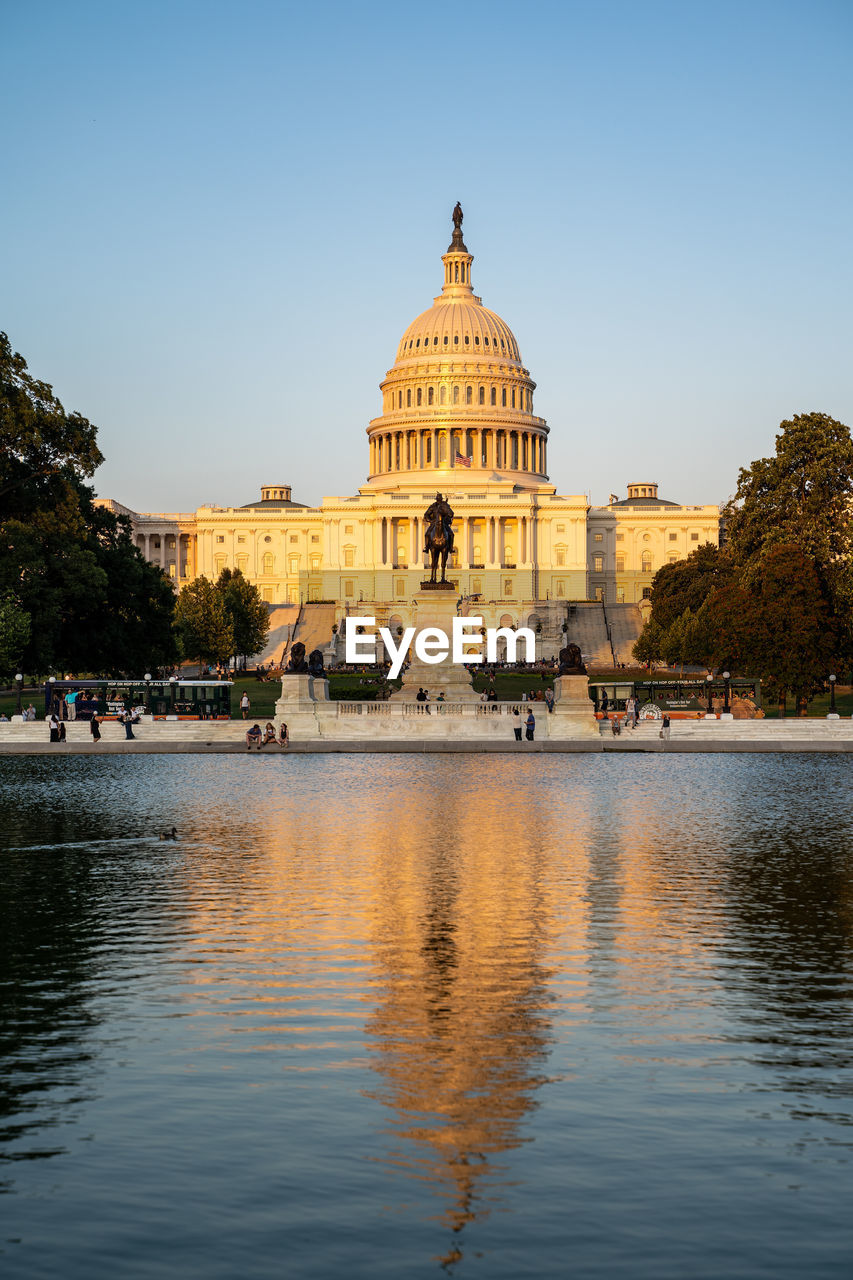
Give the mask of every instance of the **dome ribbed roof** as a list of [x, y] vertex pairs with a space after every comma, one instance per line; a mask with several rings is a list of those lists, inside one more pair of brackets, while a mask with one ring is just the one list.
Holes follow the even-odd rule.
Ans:
[[488, 361], [507, 360], [520, 364], [521, 358], [517, 342], [508, 325], [496, 314], [481, 304], [477, 298], [471, 295], [466, 299], [440, 296], [433, 306], [419, 315], [407, 328], [398, 347], [396, 362], [435, 357], [446, 358], [453, 355], [461, 355], [467, 360], [481, 358]]

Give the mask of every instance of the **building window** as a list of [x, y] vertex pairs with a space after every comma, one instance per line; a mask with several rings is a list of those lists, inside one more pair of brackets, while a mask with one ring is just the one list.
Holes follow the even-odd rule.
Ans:
[[416, 401], [419, 408], [422, 404], [422, 389], [418, 387], [417, 392]]
[[246, 554], [237, 555], [237, 567], [240, 572], [245, 575], [248, 565], [248, 558]]
[[320, 571], [320, 555], [311, 555], [311, 572], [316, 573]]
[[344, 567], [352, 567], [354, 564], [354, 549], [349, 547], [344, 549]]
[[271, 603], [273, 602], [273, 587], [264, 587], [262, 590], [262, 598], [264, 602]]
[[620, 573], [625, 571], [625, 555], [616, 555], [616, 572]]
[[507, 403], [507, 397], [506, 390], [504, 387], [502, 390], [502, 407], [506, 407]]
[[513, 387], [511, 395], [511, 402], [512, 408], [516, 408], [516, 392]]
[[594, 572], [599, 573], [603, 571], [603, 556], [599, 555], [594, 556]]
[[[291, 534], [289, 539], [291, 544], [298, 543], [298, 535], [294, 534]], [[268, 537], [264, 541], [271, 541]]]
[[485, 404], [485, 388], [482, 386], [479, 387], [478, 399], [479, 405], [484, 406]]
[[440, 388], [439, 397], [439, 401], [442, 406], [446, 403], [446, 388], [444, 384]]
[[245, 543], [246, 539], [245, 535], [239, 535], [237, 539], [239, 545], [240, 544]]
[[473, 390], [471, 386], [466, 386], [466, 404], [470, 406], [473, 402]]
[[652, 591], [651, 587], [644, 587], [642, 590], [642, 599], [644, 600], [651, 599]]
[[224, 539], [225, 540], [223, 535], [217, 535], [216, 537], [216, 541], [219, 545], [220, 544], [224, 543]]
[[344, 533], [351, 535], [353, 532], [353, 525], [344, 525]]
[[596, 601], [603, 602], [605, 597], [604, 594], [604, 586], [599, 586], [595, 588], [595, 597]]
[[216, 573], [219, 574], [224, 570], [225, 566], [226, 558], [224, 554], [217, 554], [215, 558]]
[[642, 567], [642, 572], [645, 573], [651, 572], [652, 564], [652, 560], [651, 553], [645, 550], [642, 554], [642, 559], [641, 563]]
[[594, 536], [594, 541], [599, 543], [603, 541], [603, 535], [600, 533], [596, 533]]
[[[290, 556], [290, 572], [291, 576], [298, 576], [299, 572], [299, 556]], [[265, 566], [264, 572], [272, 572], [272, 567], [268, 571]], [[264, 564], [266, 565], [267, 557], [264, 557]]]
[[398, 598], [405, 597], [405, 580], [401, 578], [395, 579], [395, 594]]
[[513, 580], [507, 577], [504, 581], [504, 588], [503, 593], [505, 597], [512, 597], [513, 593]]
[[616, 593], [617, 603], [625, 603], [625, 591], [624, 587], [617, 587]]
[[490, 399], [491, 406], [496, 406], [497, 401], [496, 398], [496, 389], [493, 385], [491, 388]]
[[354, 580], [344, 580], [344, 597], [352, 597], [354, 594]]
[[482, 582], [480, 578], [471, 578], [471, 592], [474, 594], [480, 594], [482, 590]]
[[616, 540], [617, 542], [624, 541], [624, 533], [618, 532], [616, 534]]
[[434, 402], [434, 388], [429, 386], [427, 394], [427, 401], [428, 405], [432, 406]]
[[320, 539], [318, 534], [314, 534], [312, 535], [311, 536], [311, 542], [315, 544], [319, 543]]
[[558, 547], [555, 551], [555, 564], [561, 567], [566, 565], [566, 551], [564, 547]]
[[555, 587], [556, 595], [561, 598], [565, 596], [565, 581], [561, 579], [556, 581]]
[[698, 542], [699, 538], [699, 534], [697, 533], [691, 533], [691, 541], [694, 542]]
[[556, 531], [559, 533], [565, 532], [565, 525], [557, 523], [556, 527]]
[[272, 553], [264, 553], [262, 564], [263, 566], [263, 573], [266, 575], [272, 574], [274, 570], [274, 558]]
[[676, 553], [669, 553], [668, 560], [670, 564], [677, 563], [678, 557]]
[[453, 403], [458, 405], [459, 401], [459, 397], [460, 389], [458, 385], [454, 385], [453, 390]]
[[411, 407], [412, 404], [411, 389], [407, 389], [406, 395], [407, 397], [407, 407]]
[[677, 541], [678, 534], [676, 533], [670, 532], [667, 539], [671, 542]]

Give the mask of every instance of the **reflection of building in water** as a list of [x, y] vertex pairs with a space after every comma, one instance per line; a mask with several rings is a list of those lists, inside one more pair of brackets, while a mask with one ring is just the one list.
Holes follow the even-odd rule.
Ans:
[[[550, 927], [538, 849], [546, 847], [544, 811], [494, 811], [491, 788], [475, 794], [446, 793], [437, 785], [435, 795], [420, 795], [407, 820], [398, 827], [394, 852], [378, 866], [374, 940], [379, 979], [371, 995], [376, 1009], [365, 1028], [373, 1049], [373, 1067], [383, 1082], [373, 1095], [390, 1108], [393, 1130], [405, 1143], [390, 1159], [411, 1176], [431, 1183], [446, 1203], [443, 1220], [456, 1236], [443, 1261], [446, 1266], [462, 1256], [460, 1233], [470, 1221], [488, 1212], [501, 1168], [494, 1157], [521, 1144], [523, 1120], [535, 1106], [534, 1093], [543, 1080], [543, 1063], [550, 1041], [548, 974], [544, 962]], [[375, 836], [387, 845], [387, 832]]]

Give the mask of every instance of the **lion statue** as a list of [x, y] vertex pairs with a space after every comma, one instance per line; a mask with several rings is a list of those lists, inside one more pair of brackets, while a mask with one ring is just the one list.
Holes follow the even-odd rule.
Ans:
[[301, 642], [297, 642], [292, 645], [288, 661], [285, 670], [285, 674], [306, 674], [310, 671], [305, 658], [305, 645]]
[[586, 675], [587, 671], [582, 659], [582, 654], [578, 644], [570, 643], [559, 651], [559, 675]]

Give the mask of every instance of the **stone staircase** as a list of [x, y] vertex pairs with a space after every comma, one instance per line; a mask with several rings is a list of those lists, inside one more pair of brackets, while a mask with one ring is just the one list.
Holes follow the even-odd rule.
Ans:
[[634, 661], [632, 654], [633, 645], [639, 637], [643, 626], [642, 617], [639, 607], [635, 604], [607, 604], [605, 609], [607, 622], [610, 629], [611, 644], [615, 662], [631, 665]]
[[305, 645], [306, 654], [310, 654], [315, 649], [326, 650], [332, 639], [332, 628], [336, 621], [337, 607], [334, 603], [304, 603], [300, 611], [298, 621], [292, 637], [291, 646], [298, 641]]
[[[671, 719], [671, 741], [748, 742], [770, 741], [817, 743], [824, 741], [853, 741], [853, 719], [829, 720], [817, 717], [801, 719], [792, 717], [783, 719], [739, 720]], [[659, 738], [661, 721], [641, 721], [636, 729], [627, 729], [624, 724], [618, 741], [650, 742]], [[608, 722], [600, 721], [600, 730], [603, 737], [612, 738], [612, 730]]]
[[567, 643], [574, 643], [579, 646], [587, 666], [613, 666], [613, 656], [607, 629], [604, 606], [601, 602], [580, 602], [568, 605], [568, 622]]
[[256, 658], [256, 663], [276, 666], [280, 664], [284, 652], [299, 614], [299, 607], [296, 603], [270, 606], [270, 630], [265, 649]]

